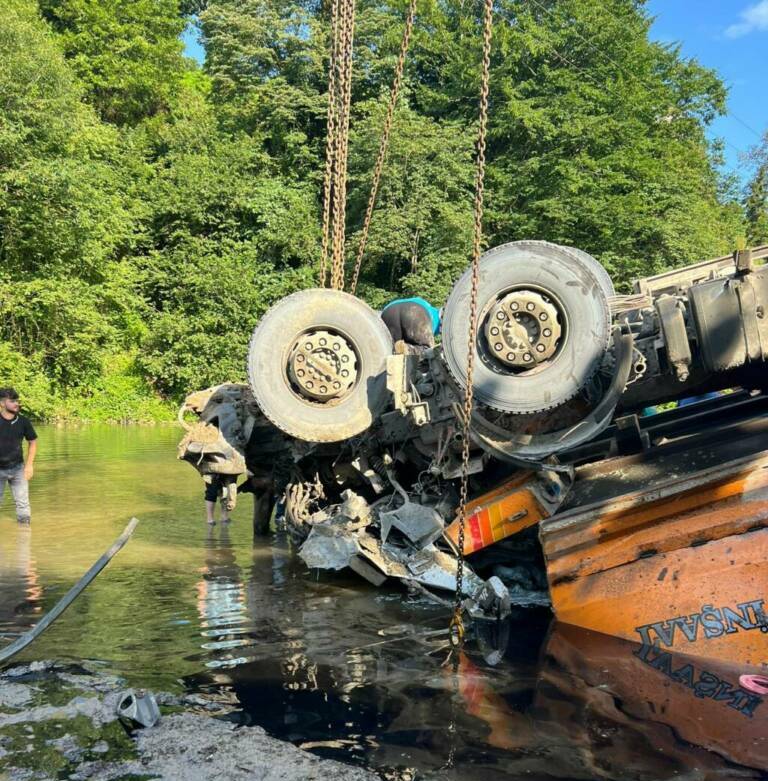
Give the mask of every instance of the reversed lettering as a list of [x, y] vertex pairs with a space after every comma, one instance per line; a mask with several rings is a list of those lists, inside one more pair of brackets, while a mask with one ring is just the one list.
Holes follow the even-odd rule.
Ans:
[[751, 719], [763, 699], [706, 670], [697, 671], [693, 663], [687, 662], [673, 670], [674, 655], [654, 645], [643, 645], [632, 653], [647, 666], [660, 672], [673, 681], [690, 689], [697, 698], [722, 702]]
[[704, 640], [709, 640], [724, 635], [758, 628], [763, 632], [768, 632], [768, 620], [764, 608], [765, 599], [757, 599], [736, 604], [736, 608], [727, 606], [716, 608], [709, 604], [703, 605], [701, 611], [654, 622], [634, 628], [640, 637], [641, 644], [645, 646], [662, 645], [669, 648], [674, 646], [676, 636], [692, 643], [699, 639], [699, 631], [701, 627]]

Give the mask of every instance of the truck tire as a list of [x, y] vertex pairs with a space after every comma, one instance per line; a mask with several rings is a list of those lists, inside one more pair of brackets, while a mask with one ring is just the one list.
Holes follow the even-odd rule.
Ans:
[[[341, 291], [326, 289], [309, 289], [292, 294], [275, 304], [262, 318], [251, 337], [248, 354], [248, 377], [256, 401], [268, 420], [288, 435], [308, 442], [338, 442], [363, 433], [386, 404], [389, 396], [386, 386], [386, 362], [393, 349], [391, 337], [379, 315], [360, 299]], [[333, 371], [353, 371], [348, 387], [343, 387], [338, 397], [320, 399], [309, 396], [307, 386], [312, 382], [297, 378], [296, 361], [310, 359], [320, 352], [309, 348], [319, 338], [330, 342], [323, 350], [320, 361], [312, 364], [316, 385], [329, 379], [328, 388], [333, 380], [342, 378]], [[308, 352], [301, 354], [305, 341]]]
[[[477, 305], [478, 329], [475, 342], [474, 397], [478, 403], [503, 412], [523, 414], [551, 410], [569, 400], [582, 389], [602, 362], [609, 343], [611, 318], [608, 299], [613, 289], [607, 274], [593, 258], [584, 252], [542, 241], [523, 241], [505, 244], [488, 251], [481, 256]], [[554, 307], [561, 332], [552, 356], [528, 369], [521, 370], [498, 361], [484, 332], [489, 313], [507, 297], [518, 293], [540, 297], [548, 307]], [[467, 379], [468, 326], [470, 317], [471, 270], [469, 268], [453, 288], [444, 310], [442, 350], [446, 365], [459, 386], [466, 391]]]

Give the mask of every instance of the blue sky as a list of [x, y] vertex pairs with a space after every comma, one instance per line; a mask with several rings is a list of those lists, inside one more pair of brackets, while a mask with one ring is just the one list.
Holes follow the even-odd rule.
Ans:
[[657, 18], [652, 29], [652, 37], [663, 42], [679, 42], [685, 56], [696, 58], [701, 64], [715, 69], [729, 88], [729, 115], [714, 122], [712, 134], [727, 141], [725, 152], [727, 167], [744, 177], [745, 171], [739, 160], [739, 151], [745, 152], [759, 141], [758, 135], [768, 130], [768, 79], [766, 75], [768, 40], [768, 0], [648, 0], [648, 11]]
[[[726, 167], [744, 178], [747, 174], [739, 155], [758, 143], [759, 135], [768, 130], [768, 0], [648, 0], [648, 11], [655, 19], [651, 34], [655, 40], [681, 45], [684, 56], [696, 58], [700, 63], [717, 71], [729, 87], [729, 115], [717, 120], [712, 127], [711, 135], [725, 140]], [[184, 36], [187, 54], [202, 62], [205, 54], [197, 41], [197, 31], [190, 26]]]
[[204, 61], [204, 51], [198, 40], [198, 29], [193, 25], [189, 25], [182, 36], [182, 39], [185, 45], [185, 54], [201, 63]]

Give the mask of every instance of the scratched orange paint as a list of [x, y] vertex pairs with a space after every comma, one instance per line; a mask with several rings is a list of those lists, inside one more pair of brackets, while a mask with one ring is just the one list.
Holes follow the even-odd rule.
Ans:
[[542, 524], [540, 531], [555, 614], [563, 622], [638, 642], [658, 643], [669, 651], [757, 666], [768, 666], [768, 619], [765, 614], [768, 589], [768, 457], [745, 462], [734, 462], [709, 473], [702, 472], [702, 485], [685, 485], [677, 492], [675, 478], [669, 479], [667, 492], [643, 491], [553, 517]]
[[[477, 498], [468, 504], [465, 532], [464, 554], [468, 555], [516, 533], [540, 521], [546, 514], [531, 490], [525, 487], [525, 479], [518, 478], [496, 488]], [[447, 536], [458, 546], [459, 522], [457, 518], [446, 530]]]

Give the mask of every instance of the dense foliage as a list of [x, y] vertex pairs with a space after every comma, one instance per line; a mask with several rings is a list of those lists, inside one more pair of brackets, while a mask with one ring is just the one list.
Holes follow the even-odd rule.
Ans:
[[754, 246], [768, 244], [768, 132], [749, 155], [753, 170], [753, 174], [746, 188], [744, 200], [745, 215], [747, 222], [747, 242], [749, 246]]
[[[6, 0], [0, 38], [0, 241], [3, 281], [0, 293], [0, 378], [22, 390], [28, 409], [42, 417], [161, 419], [189, 389], [243, 376], [246, 341], [260, 314], [281, 295], [316, 283], [318, 268], [329, 32], [327, 4], [304, 0]], [[745, 238], [766, 240], [767, 163], [758, 172], [743, 202], [718, 169], [718, 150], [705, 139], [706, 126], [725, 109], [725, 89], [716, 74], [647, 37], [650, 23], [641, 0], [499, 0], [494, 36], [488, 160], [487, 244], [532, 237], [573, 244], [595, 254], [622, 285], [635, 276], [728, 251]], [[468, 260], [480, 47], [478, 6], [458, 0], [421, 0], [412, 49], [362, 274], [361, 293], [375, 307], [401, 292], [442, 301]], [[359, 0], [356, 32], [348, 221], [350, 260], [356, 248], [405, 11], [404, 1]], [[179, 35], [191, 23], [198, 25], [207, 56], [203, 66], [185, 58]]]

